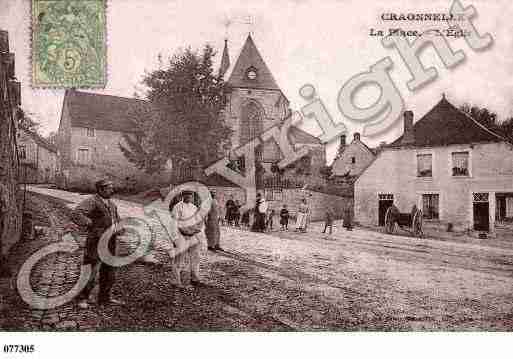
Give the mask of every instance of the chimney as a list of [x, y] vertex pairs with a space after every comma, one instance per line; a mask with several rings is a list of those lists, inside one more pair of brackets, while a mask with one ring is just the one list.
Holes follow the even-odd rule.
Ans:
[[415, 141], [413, 127], [413, 121], [414, 115], [412, 111], [405, 111], [404, 114], [404, 130], [402, 142], [403, 145], [410, 145], [414, 144]]
[[338, 150], [337, 155], [341, 155], [344, 151], [346, 146], [346, 135], [344, 134], [343, 133], [340, 137], [340, 142]]
[[355, 132], [353, 136], [354, 136], [354, 140], [356, 140], [360, 141], [360, 133], [356, 132]]

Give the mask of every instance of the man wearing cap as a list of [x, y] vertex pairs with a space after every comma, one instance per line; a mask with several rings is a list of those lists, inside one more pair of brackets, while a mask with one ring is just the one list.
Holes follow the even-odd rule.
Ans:
[[[113, 182], [106, 180], [99, 180], [95, 185], [97, 193], [81, 202], [72, 213], [71, 217], [72, 221], [84, 229], [88, 232], [86, 240], [84, 259], [83, 263], [92, 265], [92, 273], [85, 287], [78, 296], [79, 304], [80, 308], [85, 309], [89, 307], [88, 299], [91, 292], [94, 287], [96, 277], [99, 273], [99, 287], [98, 304], [102, 305], [109, 304], [124, 304], [123, 302], [116, 300], [111, 297], [111, 290], [115, 279], [114, 272], [115, 268], [101, 261], [98, 254], [98, 244], [103, 234], [112, 226], [120, 221], [116, 205], [110, 199], [114, 192]], [[116, 238], [120, 233], [115, 231], [112, 236], [108, 241], [108, 248], [111, 254], [115, 255], [115, 244]]]

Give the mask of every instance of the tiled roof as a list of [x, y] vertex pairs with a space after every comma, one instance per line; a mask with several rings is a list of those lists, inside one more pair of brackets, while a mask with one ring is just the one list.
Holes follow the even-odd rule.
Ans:
[[131, 98], [126, 98], [108, 95], [81, 92], [74, 90], [66, 90], [64, 101], [68, 106], [70, 119], [72, 127], [94, 128], [100, 130], [106, 130], [120, 132], [131, 132], [133, 128], [133, 121], [139, 116], [144, 115], [149, 116], [151, 109], [151, 104], [147, 101]]
[[322, 143], [319, 138], [316, 137], [294, 126], [292, 126], [289, 130], [289, 137], [292, 143], [295, 144], [322, 144]]
[[[454, 144], [464, 144], [482, 142], [494, 142], [503, 141], [504, 139], [473, 119], [468, 115], [455, 107], [444, 98], [425, 115], [418, 121], [414, 125], [414, 146], [442, 146]], [[401, 136], [389, 146], [401, 146], [403, 136]]]
[[24, 132], [33, 139], [35, 143], [51, 152], [57, 153], [57, 147], [41, 136], [37, 133], [28, 129], [21, 127], [20, 126], [20, 130]]
[[[252, 39], [251, 35], [249, 35], [234, 66], [227, 83], [233, 87], [236, 87], [263, 89], [280, 90], [271, 72], [264, 61]], [[256, 69], [257, 77], [255, 80], [251, 80], [246, 77], [247, 70], [252, 67]]]

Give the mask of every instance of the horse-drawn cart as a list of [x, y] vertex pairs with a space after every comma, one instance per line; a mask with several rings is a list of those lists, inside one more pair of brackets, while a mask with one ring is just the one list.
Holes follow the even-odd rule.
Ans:
[[396, 223], [401, 229], [410, 233], [417, 237], [422, 237], [423, 233], [422, 228], [422, 217], [423, 219], [422, 211], [414, 205], [410, 213], [401, 213], [398, 208], [394, 204], [387, 209], [385, 216], [385, 231], [390, 234], [394, 232], [395, 227]]

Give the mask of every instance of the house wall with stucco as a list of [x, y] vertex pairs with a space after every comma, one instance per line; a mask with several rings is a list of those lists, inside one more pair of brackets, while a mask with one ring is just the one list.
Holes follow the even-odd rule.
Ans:
[[[426, 148], [385, 148], [377, 158], [362, 174], [355, 183], [355, 220], [364, 225], [378, 225], [378, 194], [392, 194], [395, 204], [401, 212], [409, 212], [414, 204], [422, 208], [422, 194], [439, 194], [439, 219], [432, 221], [444, 225], [451, 222], [456, 230], [472, 230], [474, 225], [473, 210], [473, 193], [488, 193], [488, 198], [490, 230], [493, 231], [495, 220], [495, 193], [513, 192], [513, 146], [504, 142], [497, 143], [483, 143]], [[452, 152], [469, 151], [469, 176], [452, 176]], [[432, 154], [432, 177], [417, 177], [417, 154]]]

